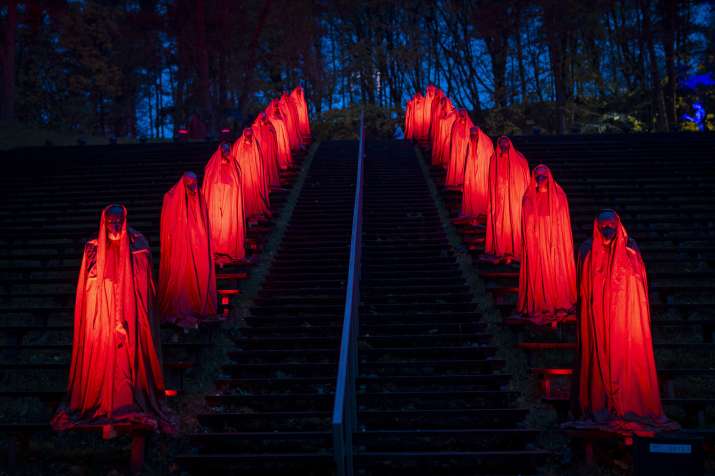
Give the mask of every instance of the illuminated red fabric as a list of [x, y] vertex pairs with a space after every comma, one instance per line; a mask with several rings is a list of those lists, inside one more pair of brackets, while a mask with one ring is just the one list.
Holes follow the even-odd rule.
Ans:
[[241, 175], [238, 165], [231, 157], [223, 158], [220, 147], [213, 155], [204, 170], [202, 191], [208, 210], [209, 218], [211, 246], [216, 260], [221, 263], [245, 259], [245, 222]]
[[430, 143], [433, 149], [436, 147], [440, 133], [440, 126], [442, 118], [449, 112], [451, 112], [454, 108], [449, 98], [443, 96], [434, 99], [432, 104], [431, 111], [429, 138]]
[[448, 99], [448, 103], [444, 104], [442, 114], [435, 127], [436, 131], [432, 147], [432, 161], [433, 165], [440, 165], [446, 168], [449, 157], [452, 126], [453, 126], [459, 114]]
[[159, 285], [159, 304], [162, 320], [184, 327], [196, 327], [199, 321], [217, 316], [216, 278], [214, 260], [210, 245], [210, 233], [208, 211], [200, 190], [188, 191], [182, 178], [164, 195], [160, 225], [160, 241], [161, 247]]
[[523, 196], [529, 184], [529, 166], [523, 155], [519, 153], [508, 138], [504, 138], [508, 143], [508, 150], [503, 153], [497, 142], [495, 152], [490, 161], [486, 236], [485, 247], [485, 254], [498, 259], [505, 258], [519, 260], [522, 249], [521, 222], [521, 212]]
[[307, 103], [305, 99], [303, 87], [297, 86], [291, 93], [290, 95], [297, 107], [299, 129], [305, 145], [306, 144], [310, 143], [312, 137], [309, 118]]
[[251, 129], [246, 129], [243, 134], [234, 144], [231, 151], [232, 156], [237, 163], [241, 172], [241, 180], [243, 196], [244, 213], [247, 220], [259, 215], [270, 216], [269, 189], [268, 177], [264, 172], [260, 149]]
[[52, 427], [59, 432], [82, 426], [129, 424], [151, 428], [170, 433], [175, 431], [164, 405], [164, 382], [160, 355], [161, 347], [158, 322], [154, 315], [155, 288], [152, 277], [151, 251], [145, 238], [139, 232], [127, 227], [126, 211], [118, 240], [109, 240], [105, 226], [105, 218], [110, 207], [103, 209], [98, 235], [85, 246], [76, 292], [72, 354], [66, 399], [52, 419]]
[[[537, 324], [545, 324], [565, 318], [575, 313], [576, 295], [576, 279], [573, 241], [567, 196], [554, 179], [549, 168], [541, 164], [532, 172], [530, 184], [524, 196], [522, 206], [522, 232], [523, 248], [521, 259], [517, 311]], [[547, 177], [544, 191], [537, 191], [536, 172], [539, 167], [546, 171]]]
[[652, 347], [651, 328], [646, 270], [638, 248], [629, 238], [618, 217], [616, 235], [608, 244], [594, 222], [593, 240], [584, 244], [579, 262], [580, 321], [579, 326], [579, 343], [580, 365], [578, 375], [578, 403], [586, 426], [604, 426], [616, 430], [677, 429], [677, 424], [668, 420], [663, 414]]
[[404, 133], [405, 135], [405, 139], [410, 140], [414, 138], [415, 119], [414, 114], [414, 108], [417, 95], [416, 95], [407, 102], [405, 116], [405, 129]]
[[289, 101], [287, 95], [284, 95], [279, 99], [274, 100], [274, 107], [278, 107], [285, 123], [288, 134], [291, 151], [298, 151], [304, 143], [300, 134], [299, 127], [297, 121], [297, 112], [295, 111], [294, 104], [291, 108], [291, 101]]
[[456, 119], [453, 123], [451, 130], [449, 142], [445, 147], [445, 160], [447, 167], [447, 171], [445, 179], [445, 186], [461, 190], [464, 182], [465, 163], [470, 136], [470, 131], [474, 124], [465, 108], [458, 111]]
[[442, 90], [433, 85], [427, 85], [426, 92], [424, 98], [424, 116], [427, 123], [424, 130], [425, 136], [425, 140], [430, 140], [432, 136], [431, 131], [433, 121], [436, 121], [436, 113], [435, 109], [439, 110], [440, 108], [441, 98], [445, 96]]
[[494, 148], [491, 140], [479, 127], [476, 136], [470, 136], [470, 140], [468, 144], [465, 165], [462, 205], [462, 215], [466, 217], [471, 217], [475, 218], [481, 215], [485, 215], [487, 210], [489, 177], [489, 171], [491, 158], [494, 153]]
[[278, 160], [280, 168], [284, 170], [290, 167], [292, 163], [290, 141], [286, 124], [279, 109], [275, 108], [273, 103], [271, 103], [265, 112], [276, 133]]
[[426, 142], [429, 138], [429, 123], [430, 117], [426, 107], [426, 100], [422, 94], [418, 92], [414, 99], [413, 112], [413, 139], [422, 142]]
[[280, 187], [280, 182], [278, 156], [278, 148], [276, 132], [274, 128], [263, 112], [256, 119], [252, 127], [254, 135], [258, 143], [261, 154], [261, 161], [270, 186], [275, 187]]

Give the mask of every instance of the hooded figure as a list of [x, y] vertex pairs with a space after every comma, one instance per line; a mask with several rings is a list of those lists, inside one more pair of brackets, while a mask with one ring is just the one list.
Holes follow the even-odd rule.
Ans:
[[294, 105], [287, 94], [283, 94], [280, 99], [276, 99], [273, 101], [274, 105], [280, 112], [286, 124], [291, 151], [298, 151], [303, 145], [303, 140], [299, 129], [297, 111]]
[[123, 205], [110, 205], [102, 211], [98, 235], [85, 245], [76, 293], [72, 355], [66, 399], [52, 419], [52, 427], [60, 432], [82, 426], [103, 426], [105, 439], [115, 435], [113, 424], [128, 424], [169, 433], [174, 433], [174, 426], [164, 406], [164, 381], [161, 362], [161, 347], [158, 321], [154, 314], [155, 290], [152, 274], [151, 250], [144, 236], [127, 226], [126, 209]]
[[679, 426], [665, 417], [661, 403], [655, 363], [653, 355], [646, 270], [639, 251], [634, 241], [629, 239], [617, 213], [612, 210], [603, 210], [594, 221], [592, 240], [584, 243], [579, 254], [579, 365], [576, 376], [578, 383], [575, 390], [582, 421], [570, 425], [580, 427], [596, 427], [627, 432], [637, 430], [674, 430]]
[[532, 172], [530, 183], [522, 201], [522, 247], [517, 312], [530, 319], [536, 324], [546, 324], [563, 319], [575, 313], [576, 295], [576, 279], [573, 242], [568, 203], [566, 195], [554, 179], [549, 168], [544, 165], [538, 165]]
[[511, 142], [505, 135], [499, 138], [495, 152], [490, 161], [487, 221], [485, 248], [486, 258], [491, 261], [504, 261], [508, 262], [520, 260], [522, 248], [521, 223], [521, 212], [523, 196], [529, 184], [529, 170], [527, 161], [522, 154], [517, 151]]
[[161, 243], [159, 286], [159, 304], [162, 320], [184, 327], [196, 327], [199, 321], [216, 316], [217, 307], [216, 277], [213, 253], [211, 252], [209, 219], [207, 207], [197, 183], [197, 176], [192, 172], [186, 172], [182, 177], [164, 196], [161, 217], [160, 233]]
[[261, 159], [270, 187], [280, 187], [280, 182], [277, 138], [275, 129], [267, 118], [266, 114], [262, 112], [257, 117], [252, 126], [253, 131], [258, 143], [261, 153]]
[[408, 100], [406, 107], [405, 116], [405, 127], [404, 132], [406, 140], [412, 140], [415, 135], [414, 128], [415, 130], [415, 125], [414, 108], [417, 95], [415, 95], [412, 99]]
[[260, 215], [271, 217], [269, 198], [269, 187], [268, 178], [261, 161], [261, 151], [251, 128], [246, 128], [239, 139], [234, 143], [231, 153], [241, 172], [241, 179], [244, 201], [244, 211], [247, 221]]
[[281, 170], [287, 169], [292, 165], [291, 147], [287, 127], [279, 108], [275, 107], [273, 102], [267, 107], [265, 112], [268, 120], [274, 128], [276, 134], [278, 161]]
[[451, 134], [452, 126], [457, 118], [457, 112], [450, 100], [445, 97], [442, 103], [442, 111], [433, 129], [435, 133], [432, 144], [432, 165], [446, 167], [449, 158]]
[[476, 221], [477, 217], [486, 215], [488, 198], [489, 173], [491, 158], [495, 151], [491, 140], [479, 127], [472, 127], [470, 131], [470, 139], [468, 144], [465, 163], [464, 180], [462, 200], [462, 216], [471, 218]]
[[236, 161], [232, 158], [230, 144], [222, 143], [213, 155], [204, 170], [202, 193], [208, 209], [210, 232], [210, 241], [214, 256], [217, 262], [221, 264], [233, 261], [243, 260], [245, 256], [245, 230], [244, 203], [242, 187], [241, 172]]
[[447, 170], [445, 181], [445, 186], [454, 189], [461, 190], [464, 182], [465, 163], [470, 136], [470, 131], [473, 126], [473, 124], [466, 109], [460, 109], [457, 114], [457, 117], [452, 126], [448, 147], [445, 148], [445, 154]]
[[304, 94], [304, 90], [301, 86], [297, 86], [291, 93], [290, 95], [296, 106], [298, 115], [298, 122], [301, 135], [303, 139], [303, 143], [307, 145], [311, 142], [312, 138], [309, 119], [308, 109]]
[[427, 86], [424, 98], [424, 115], [426, 123], [424, 131], [425, 136], [425, 140], [430, 140], [431, 136], [431, 129], [433, 121], [436, 121], [435, 113], [436, 115], [435, 109], [440, 109], [441, 98], [445, 95], [442, 91], [434, 85], [431, 84]]

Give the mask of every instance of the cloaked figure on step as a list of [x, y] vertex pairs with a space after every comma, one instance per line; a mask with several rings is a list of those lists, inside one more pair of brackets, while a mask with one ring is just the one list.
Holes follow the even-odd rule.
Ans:
[[458, 115], [454, 106], [449, 98], [443, 96], [440, 106], [441, 113], [438, 114], [432, 127], [434, 134], [432, 138], [432, 165], [446, 167], [449, 159], [450, 145], [452, 126], [456, 120]]
[[256, 118], [252, 126], [253, 131], [258, 143], [261, 154], [261, 161], [263, 165], [265, 173], [268, 178], [269, 186], [273, 188], [280, 188], [280, 177], [279, 172], [280, 168], [278, 156], [278, 150], [277, 135], [275, 129], [268, 119], [265, 113], [261, 112]]
[[466, 109], [460, 109], [453, 124], [451, 129], [449, 142], [445, 148], [446, 167], [445, 186], [450, 189], [462, 191], [464, 180], [465, 164], [470, 137], [470, 130], [474, 125]]
[[498, 139], [496, 149], [490, 161], [485, 252], [481, 259], [493, 263], [519, 261], [522, 250], [521, 213], [523, 196], [529, 184], [529, 170], [528, 163], [522, 154], [517, 151], [508, 137], [503, 136]]
[[85, 245], [76, 292], [72, 353], [66, 398], [51, 421], [53, 429], [60, 431], [90, 427], [102, 428], [104, 438], [116, 437], [118, 427], [155, 430], [167, 433], [175, 433], [175, 423], [164, 405], [164, 381], [161, 360], [161, 346], [158, 319], [154, 312], [155, 290], [152, 274], [151, 250], [143, 235], [127, 226], [127, 212], [124, 206], [114, 204], [102, 210], [98, 235]]
[[208, 209], [210, 230], [210, 241], [216, 263], [221, 265], [232, 262], [245, 260], [245, 226], [244, 203], [241, 174], [238, 164], [232, 157], [230, 144], [223, 142], [212, 156], [205, 168], [202, 189], [202, 193]]
[[457, 220], [475, 225], [479, 222], [484, 223], [486, 217], [488, 197], [489, 175], [490, 164], [494, 151], [492, 140], [479, 127], [471, 127], [470, 132], [470, 139], [468, 144], [464, 170], [464, 179], [461, 216]]
[[629, 237], [616, 211], [603, 209], [594, 220], [592, 240], [586, 241], [579, 250], [579, 290], [578, 359], [574, 385], [574, 409], [580, 420], [563, 425], [572, 428], [594, 428], [624, 433], [675, 430], [680, 426], [665, 416], [662, 407], [652, 345], [647, 276], [645, 266], [636, 243]]
[[307, 104], [305, 97], [303, 88], [301, 86], [297, 86], [289, 95], [295, 104], [297, 109], [299, 129], [303, 140], [303, 145], [308, 145], [312, 141], [312, 137]]
[[266, 219], [271, 217], [269, 197], [270, 188], [268, 176], [265, 172], [264, 166], [261, 160], [261, 150], [251, 128], [245, 128], [241, 137], [234, 144], [231, 151], [232, 156], [237, 163], [241, 172], [241, 179], [243, 195], [243, 201], [245, 217], [247, 221]]
[[440, 108], [441, 99], [444, 95], [443, 91], [432, 84], [427, 86], [424, 98], [424, 116], [427, 123], [424, 132], [425, 136], [424, 141], [426, 142], [431, 140], [432, 128], [433, 121], [436, 121], [435, 116]]
[[302, 137], [300, 133], [297, 114], [295, 107], [287, 93], [283, 93], [280, 99], [273, 100], [274, 107], [279, 110], [284, 121], [285, 122], [290, 144], [290, 148], [292, 152], [298, 151], [304, 147]]
[[266, 108], [265, 113], [268, 120], [274, 128], [276, 134], [278, 161], [280, 169], [283, 170], [287, 169], [292, 165], [292, 161], [290, 140], [286, 123], [280, 110], [272, 101], [271, 104]]
[[523, 317], [538, 325], [552, 324], [575, 314], [576, 294], [576, 278], [573, 241], [567, 196], [553, 177], [549, 168], [542, 164], [534, 168], [529, 186], [523, 198], [521, 223], [523, 250], [521, 255], [518, 302], [516, 311]]
[[160, 224], [161, 253], [160, 258], [159, 291], [159, 304], [162, 321], [172, 323], [182, 327], [195, 328], [200, 321], [217, 317], [216, 277], [214, 259], [210, 243], [210, 230], [208, 210], [198, 183], [196, 173], [186, 172], [164, 196]]

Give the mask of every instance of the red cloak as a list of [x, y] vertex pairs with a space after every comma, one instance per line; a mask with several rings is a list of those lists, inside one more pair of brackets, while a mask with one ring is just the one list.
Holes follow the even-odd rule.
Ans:
[[416, 95], [407, 102], [405, 114], [405, 129], [404, 133], [405, 135], [405, 139], [410, 140], [414, 139], [414, 125], [415, 121], [414, 114], [414, 107], [417, 95]]
[[465, 165], [462, 205], [462, 216], [475, 218], [481, 215], [485, 215], [487, 210], [488, 195], [489, 173], [491, 158], [494, 153], [494, 148], [491, 139], [478, 127], [476, 135], [470, 135], [470, 139], [468, 144]]
[[413, 139], [420, 142], [424, 142], [428, 140], [429, 126], [429, 115], [426, 110], [426, 100], [419, 91], [414, 97], [413, 114]]
[[[434, 159], [435, 155], [434, 149], [437, 145], [438, 139], [440, 135], [440, 127], [441, 121], [446, 109], [450, 110], [446, 112], [449, 112], [454, 109], [454, 108], [450, 100], [445, 96], [440, 96], [439, 98], [435, 98], [432, 103], [430, 115], [430, 122], [429, 139], [433, 152], [432, 154]], [[433, 158], [433, 165], [440, 165], [435, 163]]]
[[299, 131], [299, 127], [297, 123], [297, 113], [292, 105], [287, 95], [284, 94], [281, 98], [273, 101], [275, 106], [279, 109], [284, 120], [285, 121], [288, 134], [291, 151], [296, 151], [300, 149], [303, 143], [303, 141]]
[[245, 250], [244, 246], [245, 236], [244, 202], [242, 189], [241, 172], [235, 160], [230, 156], [224, 159], [220, 146], [205, 166], [202, 191], [208, 209], [210, 230], [210, 241], [214, 256], [218, 262], [238, 261], [245, 258]]
[[268, 119], [273, 127], [276, 133], [278, 160], [280, 168], [284, 170], [290, 167], [292, 163], [292, 158], [291, 154], [290, 141], [286, 124], [280, 111], [274, 107], [273, 102], [265, 111]]
[[231, 153], [241, 172], [241, 186], [243, 193], [244, 214], [247, 220], [262, 215], [270, 217], [269, 189], [268, 178], [264, 172], [264, 168], [261, 162], [261, 151], [251, 128], [245, 130], [241, 137], [234, 144]]
[[109, 426], [117, 424], [128, 424], [155, 429], [169, 433], [175, 432], [174, 425], [164, 406], [164, 382], [161, 360], [161, 345], [158, 321], [154, 315], [155, 290], [152, 274], [151, 250], [145, 238], [139, 232], [127, 227], [126, 208], [118, 240], [110, 240], [106, 233], [106, 217], [111, 205], [102, 211], [98, 236], [85, 245], [76, 293], [72, 355], [65, 402], [61, 404], [51, 423], [56, 431], [70, 430], [79, 426]]
[[435, 86], [431, 84], [427, 86], [424, 98], [424, 116], [427, 123], [424, 130], [425, 136], [425, 140], [431, 140], [431, 130], [433, 122], [436, 121], [435, 109], [440, 109], [441, 98], [444, 97], [443, 91]]
[[211, 253], [209, 219], [207, 207], [199, 188], [193, 191], [188, 190], [183, 177], [164, 195], [160, 225], [161, 253], [160, 257], [159, 302], [162, 320], [184, 327], [196, 327], [199, 321], [216, 316], [217, 307], [216, 277], [213, 253]]
[[[540, 165], [532, 172], [530, 184], [524, 196], [522, 206], [522, 246], [517, 311], [537, 324], [545, 324], [574, 315], [576, 300], [576, 279], [572, 233], [567, 196], [554, 179], [548, 167]], [[536, 171], [540, 168], [546, 169], [545, 191], [541, 192], [537, 190]]]
[[653, 355], [646, 269], [639, 251], [634, 241], [630, 240], [617, 214], [616, 234], [610, 243], [606, 242], [594, 221], [593, 239], [582, 246], [579, 262], [579, 292], [580, 296], [578, 402], [583, 421], [574, 424], [580, 427], [603, 427], [618, 431], [651, 430], [675, 430], [679, 426], [665, 417], [661, 403], [655, 363]]
[[470, 136], [470, 131], [473, 126], [473, 124], [466, 109], [460, 109], [457, 114], [457, 118], [452, 125], [448, 147], [445, 147], [445, 160], [447, 167], [447, 171], [444, 184], [448, 187], [461, 190], [464, 182], [464, 175], [465, 163]]
[[438, 121], [436, 129], [435, 142], [433, 142], [433, 165], [440, 165], [446, 168], [449, 157], [451, 134], [453, 124], [457, 121], [458, 114], [456, 110], [449, 101], [443, 109], [441, 117]]
[[299, 127], [304, 144], [309, 144], [312, 139], [307, 103], [305, 99], [303, 87], [297, 86], [291, 93], [290, 95], [297, 107], [298, 119]]
[[275, 129], [267, 119], [265, 113], [261, 113], [256, 119], [252, 127], [261, 152], [261, 161], [268, 179], [269, 186], [274, 187], [280, 187], [280, 182], [277, 139]]
[[522, 154], [518, 152], [508, 138], [503, 137], [508, 143], [507, 152], [502, 152], [498, 142], [490, 162], [486, 239], [485, 246], [485, 255], [498, 259], [507, 257], [517, 261], [520, 259], [522, 248], [521, 225], [521, 211], [523, 196], [529, 184], [529, 170], [528, 163]]

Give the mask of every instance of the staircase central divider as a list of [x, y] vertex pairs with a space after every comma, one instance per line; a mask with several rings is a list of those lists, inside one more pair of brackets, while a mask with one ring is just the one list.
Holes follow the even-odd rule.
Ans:
[[334, 405], [332, 418], [333, 448], [338, 476], [353, 476], [353, 454], [352, 435], [357, 425], [357, 407], [356, 382], [358, 374], [358, 347], [360, 291], [362, 241], [362, 219], [364, 168], [364, 110], [361, 110], [360, 118], [358, 155], [349, 262], [343, 325], [342, 329]]

